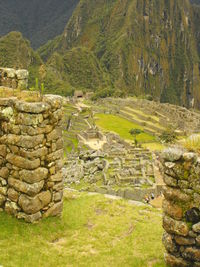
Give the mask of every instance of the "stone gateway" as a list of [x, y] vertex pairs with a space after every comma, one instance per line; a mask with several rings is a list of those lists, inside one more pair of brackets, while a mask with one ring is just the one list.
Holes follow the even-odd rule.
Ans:
[[62, 119], [63, 121], [62, 101], [62, 97], [51, 95], [45, 95], [41, 98], [38, 93], [25, 91], [20, 92], [18, 96], [10, 96], [14, 93], [12, 89], [4, 88], [3, 94], [8, 97], [0, 98], [0, 209], [18, 218], [31, 223], [45, 217], [59, 215], [62, 213], [63, 181], [62, 169], [63, 159]]

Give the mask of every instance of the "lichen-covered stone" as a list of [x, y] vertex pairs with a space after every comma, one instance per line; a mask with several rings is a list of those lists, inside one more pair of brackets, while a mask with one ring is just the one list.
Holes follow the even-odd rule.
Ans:
[[162, 156], [166, 161], [173, 162], [180, 160], [183, 154], [183, 150], [178, 148], [168, 148], [163, 151]]
[[9, 178], [8, 180], [8, 184], [16, 190], [20, 192], [24, 193], [30, 196], [34, 196], [40, 192], [44, 185], [44, 180], [41, 181], [37, 183], [31, 184], [26, 183], [20, 180], [15, 179], [13, 178]]
[[169, 266], [174, 267], [191, 267], [190, 263], [184, 260], [180, 257], [176, 257], [173, 255], [167, 253], [166, 252], [164, 256], [165, 260], [165, 261]]
[[192, 198], [188, 195], [182, 192], [181, 190], [177, 189], [173, 189], [169, 187], [165, 187], [164, 190], [164, 195], [167, 200], [177, 201], [186, 202], [190, 201], [191, 199]]
[[16, 109], [21, 112], [37, 114], [42, 113], [50, 109], [50, 105], [48, 103], [40, 102], [30, 103], [22, 101], [17, 101], [15, 104]]
[[164, 216], [163, 221], [163, 226], [166, 232], [179, 235], [183, 236], [187, 236], [189, 232], [189, 229], [187, 224], [181, 221], [178, 221], [173, 219], [168, 216]]
[[163, 211], [174, 219], [177, 220], [181, 220], [183, 216], [183, 211], [181, 207], [166, 200], [164, 200], [163, 203]]
[[7, 161], [15, 166], [29, 170], [33, 170], [39, 167], [40, 165], [40, 160], [38, 159], [31, 160], [12, 154], [8, 154], [6, 158]]
[[7, 201], [5, 205], [5, 210], [8, 214], [16, 216], [17, 212], [21, 210], [20, 209], [18, 205], [14, 202], [10, 201]]
[[194, 232], [199, 233], [200, 233], [200, 222], [194, 225], [193, 226], [192, 228]]
[[11, 201], [16, 202], [18, 202], [18, 200], [20, 193], [15, 190], [16, 189], [10, 188], [9, 188], [7, 192], [8, 197]]
[[37, 183], [41, 181], [42, 180], [46, 180], [48, 175], [48, 170], [47, 168], [43, 168], [39, 167], [40, 168], [31, 171], [29, 170], [23, 170], [19, 172], [19, 175], [20, 179], [28, 183]]
[[32, 198], [26, 195], [22, 194], [19, 198], [19, 204], [21, 208], [22, 208], [25, 213], [30, 214], [34, 214], [36, 213], [46, 206], [51, 202], [51, 195], [50, 191], [44, 191]]
[[191, 247], [187, 247], [184, 251], [182, 255], [183, 255], [184, 258], [190, 260], [195, 261], [199, 261], [200, 263], [200, 248]]
[[34, 214], [28, 215], [26, 213], [20, 212], [18, 213], [17, 218], [19, 219], [23, 219], [27, 222], [29, 223], [33, 223], [41, 219], [42, 217], [42, 215], [40, 211], [38, 211], [38, 212]]
[[61, 215], [63, 206], [63, 204], [64, 203], [60, 202], [55, 204], [44, 213], [44, 217], [55, 216]]

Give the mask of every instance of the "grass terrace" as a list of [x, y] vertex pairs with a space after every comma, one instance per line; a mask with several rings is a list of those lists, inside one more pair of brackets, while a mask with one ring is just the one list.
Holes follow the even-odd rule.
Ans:
[[50, 218], [33, 225], [27, 224], [17, 220], [4, 213], [0, 213], [0, 265], [7, 267], [33, 267], [37, 266], [50, 267], [55, 266], [64, 267], [69, 266], [90, 267], [115, 267], [119, 266], [128, 267], [164, 267], [162, 239], [162, 216], [159, 210], [147, 206], [137, 207], [125, 200], [115, 200], [106, 198], [101, 195], [88, 195], [85, 193], [77, 193], [67, 192], [65, 195], [63, 218]]

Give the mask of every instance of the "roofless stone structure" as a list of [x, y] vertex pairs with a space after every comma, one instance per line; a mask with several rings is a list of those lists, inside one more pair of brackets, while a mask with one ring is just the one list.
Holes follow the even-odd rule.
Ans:
[[62, 97], [53, 95], [45, 95], [41, 98], [37, 92], [23, 91], [0, 87], [0, 182], [0, 210], [4, 211], [20, 219], [24, 219], [28, 222], [33, 222], [46, 217], [59, 215], [62, 213], [63, 179], [62, 171], [63, 161], [62, 119], [63, 118], [62, 103]]

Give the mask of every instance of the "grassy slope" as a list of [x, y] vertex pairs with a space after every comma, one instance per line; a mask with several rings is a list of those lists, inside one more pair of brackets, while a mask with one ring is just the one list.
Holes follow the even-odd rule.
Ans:
[[[142, 129], [144, 128], [139, 125], [135, 124], [127, 120], [115, 115], [101, 114], [97, 114], [96, 117], [97, 117], [96, 124], [103, 129], [107, 130], [108, 131], [115, 132], [120, 135], [123, 139], [133, 140], [133, 138], [130, 134], [129, 131], [133, 128]], [[137, 138], [139, 142], [151, 142], [155, 141], [155, 137], [147, 133], [143, 133], [139, 135], [138, 136]]]
[[146, 267], [164, 267], [163, 254], [163, 249], [161, 241], [162, 237], [161, 217], [161, 213], [154, 209], [146, 207], [136, 207], [123, 200], [115, 200], [105, 199], [104, 196], [90, 196], [83, 194], [79, 197], [76, 195], [72, 197], [71, 192], [64, 203], [64, 212], [62, 218], [50, 218], [43, 221], [36, 225], [30, 225], [19, 221], [3, 213], [0, 213], [0, 264], [7, 267], [33, 267], [37, 266], [48, 267], [57, 266], [61, 267], [72, 266], [86, 266], [105, 267], [109, 266]]

